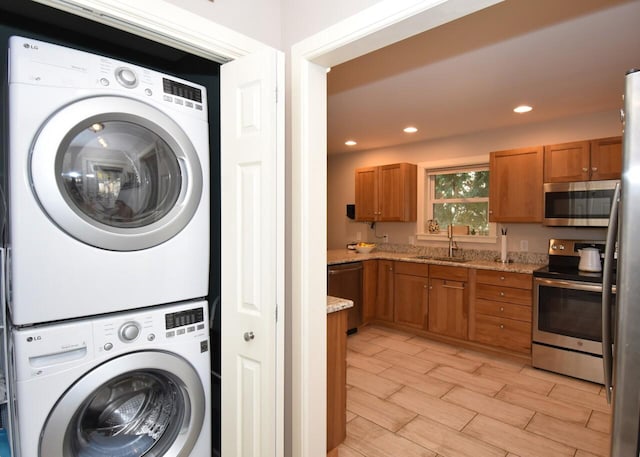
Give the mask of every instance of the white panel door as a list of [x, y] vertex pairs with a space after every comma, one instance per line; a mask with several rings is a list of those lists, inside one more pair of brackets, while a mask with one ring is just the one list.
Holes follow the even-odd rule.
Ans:
[[283, 226], [280, 220], [283, 213], [283, 147], [277, 126], [282, 119], [282, 103], [276, 104], [278, 79], [283, 67], [280, 53], [269, 50], [240, 58], [221, 66], [221, 152], [222, 268], [221, 314], [222, 318], [222, 456], [271, 457], [280, 453], [282, 429], [281, 410], [283, 400], [276, 363], [281, 340], [277, 325], [278, 299], [282, 292]]

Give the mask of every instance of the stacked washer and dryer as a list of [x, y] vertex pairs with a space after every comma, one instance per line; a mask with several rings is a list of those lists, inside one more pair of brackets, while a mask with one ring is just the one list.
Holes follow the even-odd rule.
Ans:
[[203, 86], [124, 62], [15, 35], [10, 41], [9, 82], [9, 175], [8, 302], [11, 325], [11, 377], [14, 456], [20, 457], [167, 456], [210, 457], [210, 351], [208, 327], [209, 235], [209, 150], [206, 90]]

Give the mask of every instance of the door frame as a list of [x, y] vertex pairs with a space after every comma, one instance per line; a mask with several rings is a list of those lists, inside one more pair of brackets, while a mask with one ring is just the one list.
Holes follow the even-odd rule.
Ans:
[[326, 72], [331, 67], [504, 1], [499, 0], [383, 0], [370, 7], [292, 46], [290, 59], [291, 76], [291, 128], [290, 135], [291, 183], [290, 187], [291, 231], [290, 281], [291, 345], [292, 349], [291, 392], [292, 456], [323, 457], [326, 439], [326, 256], [327, 135]]

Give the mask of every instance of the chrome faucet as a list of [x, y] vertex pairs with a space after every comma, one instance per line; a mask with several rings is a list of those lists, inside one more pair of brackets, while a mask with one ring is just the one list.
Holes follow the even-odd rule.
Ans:
[[448, 257], [451, 257], [450, 258], [454, 256], [454, 251], [457, 251], [458, 249], [457, 243], [453, 240], [453, 232], [452, 225], [449, 225], [447, 230], [448, 240], [449, 238], [448, 253]]

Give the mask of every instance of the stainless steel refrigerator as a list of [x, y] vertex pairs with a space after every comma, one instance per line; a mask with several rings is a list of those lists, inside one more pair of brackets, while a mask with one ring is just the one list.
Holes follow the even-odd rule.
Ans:
[[607, 393], [613, 405], [613, 417], [611, 457], [638, 457], [640, 453], [640, 175], [640, 68], [627, 72], [623, 118], [623, 169], [618, 204], [614, 199], [608, 231], [603, 283], [603, 291], [608, 289], [613, 281], [614, 252], [617, 238], [617, 263], [616, 286], [617, 290], [615, 304], [611, 303], [610, 294], [603, 292], [603, 355]]

